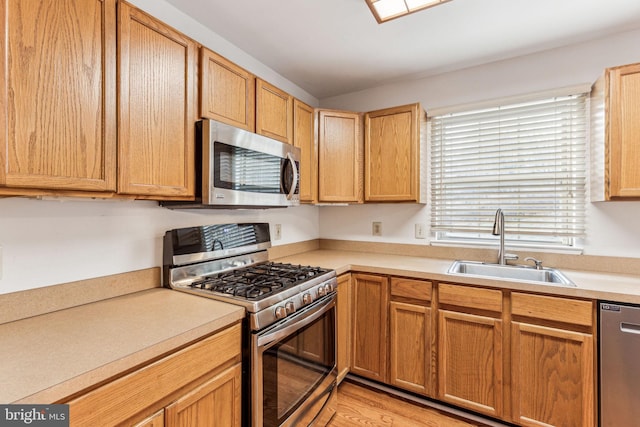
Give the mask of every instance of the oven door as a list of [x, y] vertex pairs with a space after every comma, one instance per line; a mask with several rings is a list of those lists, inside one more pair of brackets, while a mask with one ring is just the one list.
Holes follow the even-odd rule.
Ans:
[[252, 427], [325, 425], [336, 411], [336, 380], [337, 376], [335, 340], [336, 302], [336, 294], [330, 294], [301, 311], [285, 319], [280, 323], [273, 326], [252, 336]]

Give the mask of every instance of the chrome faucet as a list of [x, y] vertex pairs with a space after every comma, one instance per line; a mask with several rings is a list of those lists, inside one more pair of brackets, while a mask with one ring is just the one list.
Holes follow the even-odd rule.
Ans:
[[517, 260], [518, 256], [514, 254], [505, 254], [504, 247], [504, 215], [501, 209], [497, 209], [494, 222], [492, 234], [500, 237], [500, 243], [498, 255], [498, 265], [506, 265], [506, 260]]

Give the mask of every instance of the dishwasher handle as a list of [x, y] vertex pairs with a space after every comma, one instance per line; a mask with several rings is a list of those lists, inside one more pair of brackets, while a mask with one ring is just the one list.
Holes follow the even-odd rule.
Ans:
[[632, 323], [622, 322], [620, 324], [620, 328], [621, 332], [635, 334], [640, 335], [640, 325]]

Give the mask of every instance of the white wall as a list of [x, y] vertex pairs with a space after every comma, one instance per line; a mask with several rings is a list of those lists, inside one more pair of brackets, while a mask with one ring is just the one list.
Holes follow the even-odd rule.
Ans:
[[282, 225], [282, 240], [273, 241], [273, 246], [319, 238], [318, 208], [306, 206], [282, 209], [256, 210], [200, 210], [174, 211], [158, 206], [158, 202], [142, 201], [88, 200], [71, 198], [41, 200], [24, 198], [0, 199], [0, 245], [2, 249], [2, 276], [0, 280], [0, 293], [4, 293], [147, 268], [162, 265], [162, 238], [168, 229], [200, 225], [245, 222], [267, 222], [272, 226], [277, 223]]
[[[602, 73], [605, 67], [640, 62], [640, 51], [638, 47], [640, 31], [633, 31], [573, 46], [547, 51], [430, 77], [410, 79], [367, 90], [320, 100], [322, 107], [363, 112], [396, 105], [418, 102], [427, 110], [467, 104], [549, 90], [586, 83], [593, 83]], [[422, 205], [382, 205], [378, 204], [349, 207], [322, 207], [320, 217], [320, 233], [323, 238], [327, 238], [421, 244], [429, 244], [428, 240], [415, 240], [413, 223], [429, 223], [429, 207]], [[640, 256], [640, 202], [608, 202], [589, 205], [587, 209], [587, 233], [584, 250], [584, 254], [635, 257]], [[371, 221], [382, 221], [383, 237], [371, 237]]]

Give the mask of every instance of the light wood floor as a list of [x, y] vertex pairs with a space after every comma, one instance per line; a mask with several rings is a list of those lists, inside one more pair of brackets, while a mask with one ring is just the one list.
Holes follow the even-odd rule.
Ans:
[[466, 421], [443, 413], [437, 410], [428, 408], [394, 397], [382, 391], [378, 391], [349, 382], [345, 381], [338, 388], [338, 410], [328, 427], [350, 427], [359, 426], [376, 427], [380, 426], [435, 427], [484, 427], [484, 424]]

